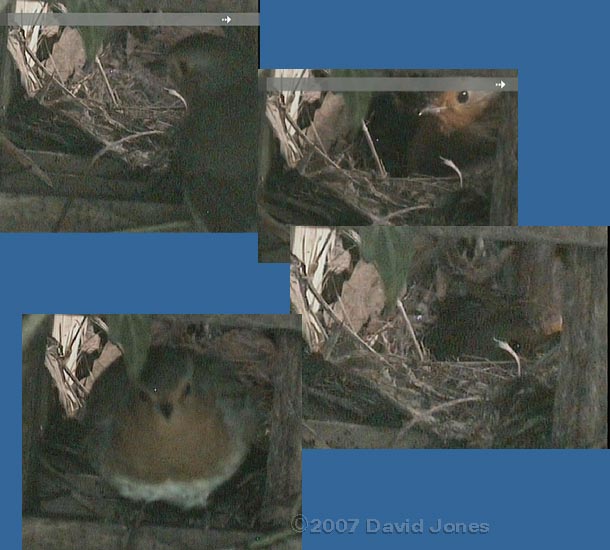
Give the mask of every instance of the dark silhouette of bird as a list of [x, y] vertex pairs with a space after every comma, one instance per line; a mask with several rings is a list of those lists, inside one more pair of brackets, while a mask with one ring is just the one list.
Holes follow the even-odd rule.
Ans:
[[256, 44], [245, 40], [239, 41], [208, 33], [192, 35], [176, 44], [168, 54], [168, 72], [187, 102], [187, 113], [177, 133], [177, 145], [173, 170], [177, 175], [188, 205], [196, 220], [211, 231], [220, 232], [250, 231], [256, 228], [256, 187], [258, 176], [258, 144], [261, 112], [260, 95], [258, 91], [258, 50]]

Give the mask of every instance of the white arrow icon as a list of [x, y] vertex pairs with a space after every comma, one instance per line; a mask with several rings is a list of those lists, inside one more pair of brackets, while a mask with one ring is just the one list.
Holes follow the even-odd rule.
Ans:
[[500, 87], [502, 89], [504, 88], [506, 84], [505, 82], [501, 80], [500, 82], [495, 83], [495, 85], [496, 87]]
[[221, 18], [221, 20], [222, 22], [229, 23], [231, 22], [231, 20], [230, 16], [225, 16], [227, 17]]

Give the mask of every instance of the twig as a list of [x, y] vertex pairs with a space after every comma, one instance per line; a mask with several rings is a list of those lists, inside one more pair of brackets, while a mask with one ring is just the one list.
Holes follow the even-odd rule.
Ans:
[[307, 287], [312, 293], [325, 311], [331, 316], [333, 320], [348, 332], [355, 340], [361, 344], [373, 354], [381, 361], [388, 366], [392, 366], [387, 360], [362, 339], [346, 322], [339, 318], [326, 301], [310, 281], [308, 275], [302, 274], [307, 284]]
[[378, 155], [373, 141], [365, 121], [363, 119], [362, 123], [362, 127], [365, 137], [378, 168], [379, 173], [382, 178], [386, 178], [388, 174], [381, 160]]
[[113, 103], [115, 107], [118, 107], [119, 103], [117, 94], [113, 89], [106, 75], [105, 71], [99, 58], [96, 54], [95, 58], [95, 62], [99, 69], [105, 84]]
[[52, 181], [46, 173], [26, 154], [1, 133], [0, 134], [0, 148], [5, 152], [6, 156], [10, 156], [19, 163], [22, 167], [31, 172], [38, 178], [43, 181], [46, 185], [52, 189], [54, 188]]
[[402, 427], [393, 440], [395, 443], [404, 437], [415, 425], [424, 421], [428, 421], [429, 422], [434, 421], [433, 415], [438, 412], [464, 403], [473, 402], [478, 402], [483, 399], [480, 397], [467, 397], [453, 400], [449, 402], [443, 403], [435, 406], [414, 416], [411, 420]]
[[409, 318], [404, 307], [401, 300], [397, 298], [397, 305], [404, 319], [410, 336], [413, 341], [421, 363], [424, 361], [424, 355]]
[[508, 352], [515, 360], [517, 365], [517, 376], [521, 378], [521, 363], [520, 359], [518, 355], [510, 345], [506, 342], [493, 337], [494, 342], [496, 343], [499, 348], [503, 350]]
[[151, 130], [149, 131], [139, 132], [123, 137], [118, 140], [108, 143], [99, 151], [95, 155], [90, 162], [85, 175], [88, 176], [97, 161], [108, 152], [117, 149], [119, 145], [137, 139], [151, 135], [162, 135], [164, 132], [157, 130]]
[[393, 218], [416, 211], [421, 210], [425, 210], [431, 208], [431, 206], [427, 204], [424, 204], [416, 206], [401, 209], [391, 213], [384, 217], [382, 220], [388, 222]]
[[460, 183], [460, 188], [463, 188], [463, 179], [461, 171], [459, 169], [455, 163], [450, 159], [440, 156], [442, 163], [452, 169], [458, 174]]
[[[82, 176], [84, 180], [88, 179], [95, 165], [100, 158], [109, 151], [116, 149], [117, 146], [128, 141], [149, 135], [162, 134], [163, 132], [157, 130], [141, 132], [124, 137], [116, 141], [107, 144], [92, 158]], [[53, 229], [54, 233], [58, 232], [63, 224], [68, 212], [74, 201], [74, 197], [69, 197], [64, 204]]]

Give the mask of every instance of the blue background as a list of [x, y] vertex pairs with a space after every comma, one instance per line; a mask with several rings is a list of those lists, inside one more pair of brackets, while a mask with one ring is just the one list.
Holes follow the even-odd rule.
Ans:
[[610, 49], [607, 14], [602, 2], [539, 2], [515, 0], [509, 2], [437, 0], [416, 2], [405, 0], [309, 0], [304, 3], [261, 0], [261, 67], [270, 68], [518, 68], [519, 75], [519, 224], [524, 225], [608, 225], [609, 149], [608, 66], [607, 53]]
[[[598, 547], [600, 542], [607, 539], [607, 496], [610, 485], [607, 450], [527, 450], [482, 451], [474, 450], [407, 450], [313, 451], [304, 451], [303, 474], [303, 512], [308, 526], [304, 534], [304, 548], [327, 549], [381, 548], [386, 549], [477, 549], [554, 548], [558, 549]], [[377, 520], [381, 523], [424, 520], [425, 527], [435, 525], [438, 518], [445, 522], [488, 523], [488, 534], [378, 534], [366, 532], [366, 519]], [[357, 518], [361, 521], [355, 534], [332, 533], [332, 524], [327, 521], [328, 533], [316, 534], [310, 531], [319, 527], [318, 518], [329, 520]]]
[[[397, 68], [517, 68], [519, 72], [519, 133], [520, 223], [531, 225], [607, 225], [608, 174], [607, 40], [607, 18], [598, 13], [601, 3], [539, 5], [533, 2], [414, 2], [311, 0], [305, 3], [261, 0], [261, 63], [262, 67]], [[608, 451], [513, 452], [437, 451], [304, 452], [304, 513], [306, 517], [374, 517], [384, 521], [437, 517], [458, 521], [489, 521], [492, 529], [489, 535], [427, 538], [410, 536], [306, 536], [304, 548], [507, 548], [540, 546], [557, 548], [590, 547], [606, 538], [601, 513], [607, 514]], [[3, 451], [2, 486], [5, 500], [3, 546], [14, 549], [20, 545], [20, 415], [21, 314], [25, 312], [75, 312], [286, 313], [289, 306], [288, 267], [258, 265], [255, 236], [170, 235], [0, 235], [0, 332], [2, 339], [5, 396], [0, 405], [10, 443]]]
[[2, 499], [3, 548], [20, 548], [21, 540], [21, 318], [24, 313], [289, 313], [289, 269], [287, 264], [257, 264], [258, 247], [256, 235], [165, 234], [108, 234], [14, 235], [0, 234], [0, 287], [2, 294], [0, 302], [0, 327], [2, 356], [3, 396], [0, 400], [0, 413], [8, 443], [3, 445], [1, 475]]

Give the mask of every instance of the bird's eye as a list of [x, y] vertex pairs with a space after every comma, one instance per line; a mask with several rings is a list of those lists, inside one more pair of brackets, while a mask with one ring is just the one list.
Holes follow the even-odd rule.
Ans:
[[188, 396], [191, 392], [192, 391], [192, 387], [190, 382], [189, 382], [185, 385], [184, 389], [183, 394], [184, 397]]
[[462, 104], [466, 103], [469, 99], [469, 92], [467, 91], [462, 91], [458, 93], [457, 97], [457, 101]]

